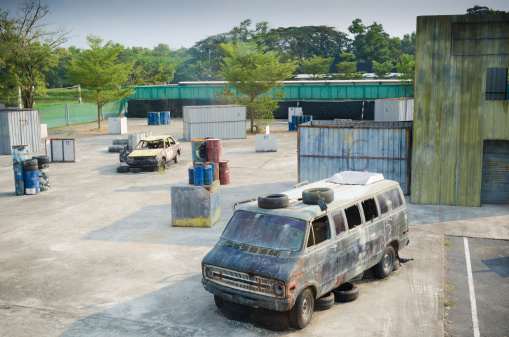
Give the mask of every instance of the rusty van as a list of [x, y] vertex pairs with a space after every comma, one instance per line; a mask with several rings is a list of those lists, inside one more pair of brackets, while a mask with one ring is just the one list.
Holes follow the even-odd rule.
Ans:
[[408, 213], [402, 190], [397, 182], [384, 179], [382, 174], [377, 173], [344, 171], [324, 180], [282, 193], [262, 196], [255, 200], [237, 204], [233, 215], [217, 243], [202, 261], [202, 284], [207, 291], [213, 294], [216, 305], [221, 308], [225, 300], [257, 308], [264, 308], [279, 311], [289, 311], [290, 321], [295, 328], [303, 328], [310, 322], [316, 300], [330, 295], [330, 292], [372, 268], [376, 276], [385, 279], [399, 265], [398, 252], [408, 245]]

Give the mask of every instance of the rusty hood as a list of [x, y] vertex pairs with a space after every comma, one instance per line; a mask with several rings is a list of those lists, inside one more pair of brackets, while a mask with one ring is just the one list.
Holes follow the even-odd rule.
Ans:
[[288, 258], [281, 258], [260, 254], [247, 252], [247, 251], [216, 245], [205, 257], [202, 262], [205, 264], [209, 264], [236, 271], [247, 273], [247, 274], [263, 276], [271, 278], [278, 278], [279, 274], [287, 262]]
[[155, 157], [163, 150], [161, 149], [146, 149], [142, 150], [136, 150], [132, 151], [129, 155], [129, 157]]

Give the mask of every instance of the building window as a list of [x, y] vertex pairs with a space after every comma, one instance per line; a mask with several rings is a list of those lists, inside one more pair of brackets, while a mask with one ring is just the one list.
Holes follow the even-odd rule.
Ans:
[[508, 94], [507, 90], [508, 84], [508, 68], [487, 68], [486, 85], [486, 100], [508, 100]]

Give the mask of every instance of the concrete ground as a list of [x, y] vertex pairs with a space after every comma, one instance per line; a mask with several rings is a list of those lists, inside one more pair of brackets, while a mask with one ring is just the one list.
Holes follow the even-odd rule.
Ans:
[[[33, 196], [15, 196], [11, 156], [0, 156], [0, 336], [259, 336], [293, 335], [302, 336], [347, 335], [354, 336], [444, 336], [444, 235], [509, 240], [509, 206], [484, 205], [479, 208], [409, 205], [411, 224], [410, 245], [399, 254], [405, 263], [386, 280], [364, 279], [359, 283], [360, 297], [354, 302], [336, 305], [330, 310], [315, 313], [309, 326], [303, 330], [273, 331], [260, 324], [230, 319], [217, 309], [211, 296], [201, 285], [201, 260], [217, 241], [231, 215], [233, 202], [290, 189], [297, 181], [296, 132], [288, 132], [285, 121], [276, 121], [271, 128], [278, 136], [278, 152], [256, 153], [253, 134], [244, 139], [223, 141], [223, 158], [230, 160], [231, 184], [221, 188], [221, 220], [211, 228], [178, 228], [170, 226], [170, 186], [187, 177], [187, 168], [191, 163], [190, 142], [182, 142], [182, 161], [163, 173], [117, 174], [118, 154], [107, 153], [107, 148], [115, 138], [127, 137], [92, 131], [95, 123], [49, 130], [49, 138], [76, 138], [76, 163], [52, 163], [50, 167], [52, 190]], [[129, 132], [145, 131], [182, 137], [182, 120], [173, 119], [170, 126], [147, 126], [145, 120], [129, 120]]]

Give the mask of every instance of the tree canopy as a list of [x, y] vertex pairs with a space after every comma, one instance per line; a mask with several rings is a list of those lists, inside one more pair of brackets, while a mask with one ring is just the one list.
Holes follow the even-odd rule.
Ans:
[[98, 112], [98, 127], [100, 130], [101, 112], [101, 107], [112, 101], [120, 100], [135, 92], [129, 88], [122, 88], [121, 86], [127, 83], [130, 73], [133, 67], [133, 63], [121, 63], [118, 59], [118, 54], [124, 48], [121, 46], [114, 46], [112, 40], [102, 45], [104, 39], [90, 34], [87, 38], [90, 49], [85, 50], [73, 59], [68, 69], [70, 76], [74, 83], [80, 84], [83, 88], [93, 90], [92, 94], [84, 95], [85, 101], [97, 104]]
[[241, 102], [247, 106], [247, 114], [251, 121], [251, 131], [258, 130], [263, 126], [264, 120], [273, 118], [272, 112], [277, 106], [277, 101], [282, 98], [282, 92], [277, 92], [268, 99], [264, 95], [273, 89], [282, 85], [282, 81], [291, 77], [296, 68], [295, 62], [280, 62], [280, 58], [275, 53], [270, 51], [266, 52], [264, 46], [260, 46], [253, 42], [248, 43], [244, 42], [236, 42], [238, 43], [222, 44], [221, 47], [226, 55], [223, 59], [221, 66], [221, 74], [230, 86], [234, 87], [240, 95], [232, 95], [230, 91], [226, 90], [223, 97], [226, 97], [227, 101]]

